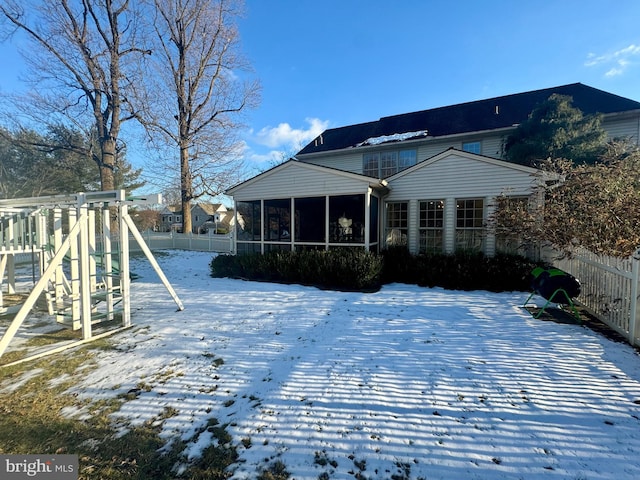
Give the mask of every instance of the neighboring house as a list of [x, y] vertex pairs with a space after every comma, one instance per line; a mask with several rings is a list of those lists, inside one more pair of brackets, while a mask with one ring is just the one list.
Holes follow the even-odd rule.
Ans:
[[165, 205], [162, 209], [160, 213], [161, 217], [161, 221], [159, 230], [163, 232], [176, 231], [181, 231], [182, 227], [182, 212], [180, 206], [170, 205]]
[[578, 83], [568, 85], [383, 118], [377, 121], [326, 130], [288, 161], [229, 189], [226, 193], [234, 197], [237, 220], [236, 248], [238, 253], [344, 246], [355, 246], [376, 250], [392, 245], [407, 245], [411, 252], [451, 252], [461, 249], [478, 250], [492, 255], [504, 239], [497, 238], [487, 225], [496, 196], [507, 195], [528, 200], [540, 183], [550, 180], [541, 171], [502, 160], [504, 139], [542, 102], [555, 93], [573, 97], [573, 105], [587, 114], [602, 113], [603, 126], [610, 138], [626, 137], [637, 143], [640, 136], [640, 103]]
[[[192, 233], [203, 233], [219, 231], [229, 232], [234, 224], [234, 215], [224, 204], [198, 203], [191, 206], [192, 226]], [[182, 210], [180, 206], [165, 206], [161, 212], [161, 231], [171, 231], [182, 232], [183, 220]]]

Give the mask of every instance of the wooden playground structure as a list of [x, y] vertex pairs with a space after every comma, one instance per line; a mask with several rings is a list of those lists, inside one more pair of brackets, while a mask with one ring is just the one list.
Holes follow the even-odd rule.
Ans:
[[[39, 357], [81, 344], [116, 332], [131, 326], [131, 314], [129, 250], [130, 236], [137, 242], [180, 310], [185, 309], [128, 213], [129, 205], [159, 204], [161, 199], [159, 195], [126, 199], [124, 190], [107, 191], [0, 200], [0, 332], [5, 331], [0, 338], [0, 358], [35, 306], [45, 311], [60, 325], [81, 333], [82, 338], [38, 354]], [[32, 282], [19, 282], [16, 274], [18, 262], [31, 264]], [[111, 329], [96, 335], [93, 328], [98, 325], [109, 325]]]

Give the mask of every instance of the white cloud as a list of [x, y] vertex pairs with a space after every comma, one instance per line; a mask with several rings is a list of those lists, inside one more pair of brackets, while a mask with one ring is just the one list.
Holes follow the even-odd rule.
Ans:
[[633, 44], [613, 52], [598, 55], [594, 53], [589, 53], [584, 65], [588, 67], [593, 67], [604, 66], [609, 68], [605, 74], [605, 76], [610, 77], [621, 75], [631, 66], [635, 64], [634, 60], [636, 57], [640, 57], [640, 45]]
[[317, 118], [307, 118], [306, 121], [309, 127], [305, 129], [297, 128], [292, 128], [289, 123], [281, 123], [276, 127], [266, 127], [260, 130], [256, 135], [256, 141], [261, 144], [274, 149], [293, 150], [297, 150], [303, 147], [307, 143], [314, 139], [328, 127], [329, 121], [324, 121]]
[[264, 170], [265, 166], [269, 167], [274, 166], [288, 159], [328, 128], [329, 122], [314, 118], [305, 118], [308, 128], [293, 128], [287, 123], [281, 123], [275, 127], [266, 127], [256, 132], [252, 129], [246, 132], [243, 151], [243, 157], [247, 164], [253, 166], [259, 171]]

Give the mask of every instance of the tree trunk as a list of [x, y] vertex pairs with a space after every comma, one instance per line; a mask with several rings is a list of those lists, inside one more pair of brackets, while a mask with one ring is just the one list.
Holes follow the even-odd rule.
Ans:
[[193, 197], [192, 182], [192, 178], [190, 169], [189, 152], [187, 147], [181, 146], [180, 151], [181, 179], [181, 200], [183, 220], [183, 233], [192, 233], [191, 202]]
[[116, 162], [116, 154], [115, 141], [111, 140], [103, 142], [101, 155], [100, 170], [101, 187], [103, 191], [112, 190], [116, 190], [114, 174]]

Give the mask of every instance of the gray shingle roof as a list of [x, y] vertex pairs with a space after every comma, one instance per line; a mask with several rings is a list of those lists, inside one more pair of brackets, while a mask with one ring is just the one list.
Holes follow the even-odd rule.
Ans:
[[376, 121], [330, 129], [325, 131], [301, 150], [299, 154], [317, 153], [352, 147], [370, 138], [380, 137], [409, 132], [427, 131], [429, 136], [434, 137], [511, 127], [524, 121], [536, 106], [547, 100], [553, 93], [573, 97], [573, 106], [588, 114], [600, 113], [605, 114], [640, 109], [640, 102], [629, 99], [578, 83], [515, 94], [381, 118]]

